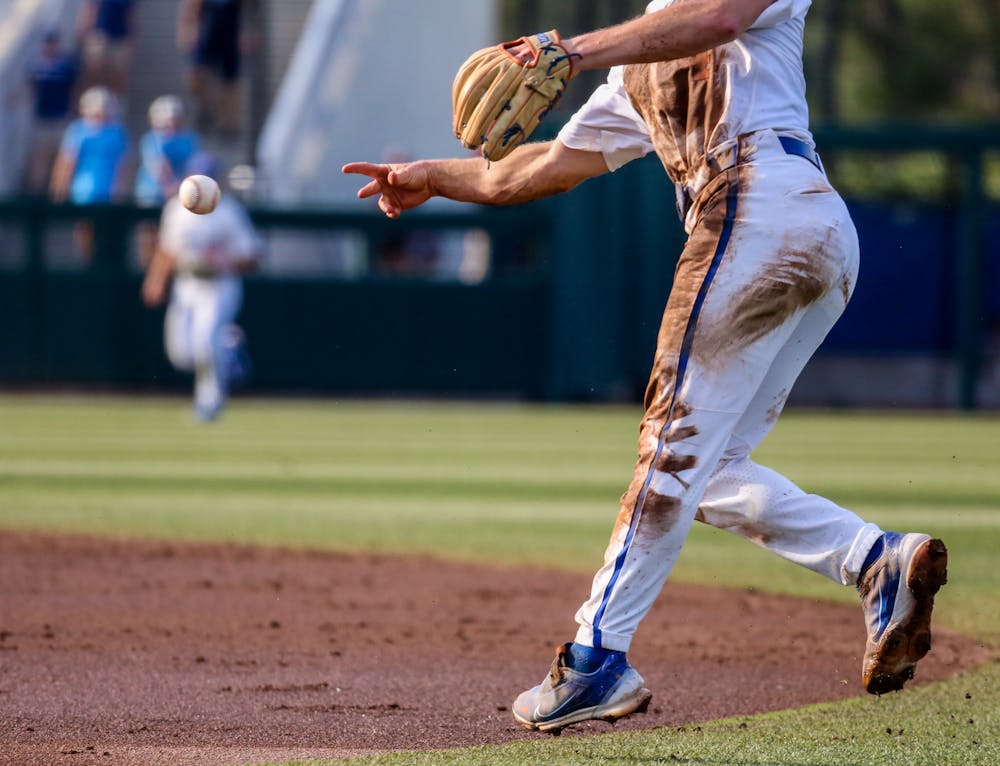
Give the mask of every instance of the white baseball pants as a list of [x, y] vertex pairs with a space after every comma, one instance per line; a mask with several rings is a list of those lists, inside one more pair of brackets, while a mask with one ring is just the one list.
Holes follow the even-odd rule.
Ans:
[[203, 417], [213, 417], [224, 405], [228, 391], [226, 376], [228, 356], [223, 343], [222, 329], [235, 320], [242, 303], [242, 282], [236, 276], [200, 277], [180, 274], [175, 281], [165, 319], [165, 345], [168, 358], [173, 366], [180, 370], [193, 372], [195, 377], [195, 409]]
[[637, 464], [590, 596], [577, 613], [578, 643], [613, 650], [628, 651], [635, 630], [654, 602], [675, 563], [695, 519], [729, 531], [843, 584], [853, 584], [867, 554], [882, 530], [828, 500], [805, 492], [778, 474], [751, 461], [750, 454], [774, 425], [797, 377], [846, 306], [857, 277], [859, 252], [856, 232], [842, 199], [830, 186], [823, 172], [805, 158], [786, 154], [773, 134], [766, 134], [755, 148], [752, 161], [721, 172], [698, 197], [689, 238], [678, 264], [662, 322], [640, 432]]

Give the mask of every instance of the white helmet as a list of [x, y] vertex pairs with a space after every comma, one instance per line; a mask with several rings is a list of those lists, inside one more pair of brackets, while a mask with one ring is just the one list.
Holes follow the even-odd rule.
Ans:
[[84, 91], [79, 100], [79, 110], [81, 115], [92, 118], [101, 117], [113, 117], [116, 101], [114, 95], [108, 88], [101, 86], [94, 86]]
[[151, 103], [148, 114], [150, 123], [154, 129], [162, 129], [170, 127], [183, 119], [185, 111], [183, 101], [175, 95], [164, 95], [157, 98]]

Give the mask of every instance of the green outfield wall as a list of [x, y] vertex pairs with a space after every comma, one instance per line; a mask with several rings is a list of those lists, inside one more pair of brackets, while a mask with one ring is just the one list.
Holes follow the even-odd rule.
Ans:
[[[509, 209], [443, 209], [388, 221], [360, 202], [357, 210], [277, 210], [251, 206], [252, 215], [268, 245], [264, 271], [247, 279], [242, 323], [248, 332], [255, 368], [252, 386], [255, 391], [361, 395], [447, 395], [512, 397], [547, 400], [634, 400], [642, 396], [659, 320], [684, 236], [676, 217], [672, 191], [657, 163], [649, 159], [593, 181], [559, 198]], [[999, 224], [983, 193], [983, 157], [998, 141], [999, 131], [840, 130], [818, 132], [818, 145], [884, 153], [936, 150], [952, 158], [961, 173], [956, 194], [944, 204], [892, 201], [856, 204], [863, 251], [862, 281], [852, 305], [827, 345], [837, 353], [883, 358], [898, 352], [942, 359], [956, 371], [954, 404], [973, 408], [987, 340], [1000, 316]], [[162, 350], [162, 309], [149, 310], [140, 301], [141, 272], [136, 253], [136, 227], [155, 222], [158, 212], [126, 205], [77, 208], [18, 198], [0, 204], [0, 385], [125, 387], [157, 390], [186, 388], [189, 381], [170, 368]], [[385, 275], [373, 267], [374, 254], [407, 242], [424, 242], [472, 231], [489, 240], [489, 266], [483, 278], [465, 282], [456, 274], [425, 276]], [[337, 239], [351, 239], [361, 259], [349, 268], [309, 268], [309, 252]], [[84, 219], [93, 223], [97, 241], [92, 261], [84, 263], [74, 253], [73, 226]]]

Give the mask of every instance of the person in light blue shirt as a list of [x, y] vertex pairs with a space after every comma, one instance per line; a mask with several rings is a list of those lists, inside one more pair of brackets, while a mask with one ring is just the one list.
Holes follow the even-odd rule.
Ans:
[[[184, 174], [185, 166], [200, 150], [200, 141], [195, 133], [186, 128], [185, 109], [181, 99], [173, 95], [163, 95], [154, 100], [149, 109], [150, 130], [140, 138], [140, 163], [135, 184], [135, 197], [138, 204], [147, 207], [161, 207], [166, 200], [175, 195]], [[145, 268], [149, 263], [156, 249], [157, 225], [155, 221], [143, 221], [137, 228], [140, 262]]]
[[200, 142], [195, 133], [185, 127], [185, 112], [183, 102], [177, 96], [167, 95], [155, 99], [149, 109], [150, 130], [140, 138], [140, 165], [136, 180], [135, 195], [138, 203], [147, 206], [158, 206], [175, 194], [184, 174], [184, 169], [190, 159], [200, 151]]
[[[57, 202], [68, 201], [78, 205], [108, 203], [121, 197], [129, 143], [127, 133], [118, 116], [117, 100], [108, 88], [98, 86], [85, 90], [79, 101], [80, 117], [72, 122], [66, 130], [54, 168], [50, 189], [53, 200]], [[93, 248], [93, 231], [89, 221], [76, 228], [78, 249], [84, 260], [90, 260]]]

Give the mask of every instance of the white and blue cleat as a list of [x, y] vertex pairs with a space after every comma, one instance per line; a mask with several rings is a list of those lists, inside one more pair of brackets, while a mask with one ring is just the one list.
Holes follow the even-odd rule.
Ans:
[[519, 724], [527, 728], [557, 735], [568, 725], [594, 719], [612, 722], [636, 712], [645, 712], [653, 694], [644, 687], [643, 678], [629, 665], [623, 653], [610, 653], [601, 666], [594, 672], [586, 673], [575, 670], [569, 666], [570, 643], [559, 647], [550, 671], [542, 683], [523, 693], [516, 699], [512, 707], [513, 716]]
[[222, 339], [227, 361], [225, 373], [227, 387], [236, 388], [246, 385], [252, 373], [252, 363], [247, 346], [246, 336], [243, 330], [238, 325], [231, 323], [222, 328]]
[[881, 694], [902, 689], [905, 682], [913, 678], [916, 664], [931, 649], [931, 617], [935, 595], [947, 579], [947, 551], [943, 541], [921, 534], [903, 534], [886, 531], [875, 545], [858, 581], [858, 590], [862, 603], [868, 636], [862, 667], [862, 682], [868, 693]]
[[[916, 664], [931, 648], [931, 617], [935, 595], [947, 579], [947, 551], [943, 542], [925, 535], [887, 532], [875, 544], [858, 582], [868, 635], [862, 670], [862, 681], [866, 690], [875, 695], [902, 689], [906, 681], [913, 678]], [[639, 673], [630, 666], [623, 652], [610, 652], [594, 672], [583, 672], [572, 667], [571, 643], [559, 647], [549, 673], [542, 683], [523, 693], [515, 700], [512, 710], [516, 722], [529, 729], [558, 734], [567, 726], [589, 720], [602, 720], [610, 722], [647, 709], [652, 696]]]

